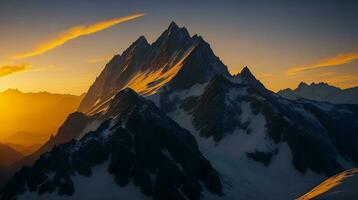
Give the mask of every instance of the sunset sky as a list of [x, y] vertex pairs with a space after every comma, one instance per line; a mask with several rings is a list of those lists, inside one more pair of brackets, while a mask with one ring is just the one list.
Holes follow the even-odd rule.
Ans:
[[288, 87], [295, 88], [299, 82], [326, 82], [344, 88], [358, 86], [358, 1], [333, 1], [329, 0], [315, 1], [178, 1], [93, 0], [63, 0], [59, 1], [37, 0], [0, 0], [0, 92], [9, 88], [17, 88], [23, 91], [46, 91], [60, 93], [80, 94], [86, 91], [111, 57], [115, 54], [120, 54], [135, 40], [143, 34], [151, 43], [165, 30], [171, 21], [175, 21], [179, 26], [185, 26], [191, 34], [199, 34], [210, 44], [214, 51], [229, 68], [232, 73], [236, 73], [247, 65], [260, 80], [270, 89], [275, 91]]

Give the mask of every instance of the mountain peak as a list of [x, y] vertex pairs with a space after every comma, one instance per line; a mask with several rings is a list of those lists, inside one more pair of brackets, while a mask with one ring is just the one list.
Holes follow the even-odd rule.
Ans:
[[142, 35], [143, 36], [141, 36], [132, 44], [139, 45], [149, 45], [149, 44], [146, 38]]
[[238, 76], [241, 77], [242, 81], [245, 83], [249, 85], [256, 90], [261, 91], [259, 92], [267, 91], [263, 84], [258, 80], [256, 78], [251, 72], [247, 66], [245, 66], [241, 71]]
[[310, 86], [306, 83], [302, 81], [301, 81], [298, 86], [297, 88], [302, 88]]
[[256, 77], [255, 77], [247, 66], [245, 66], [241, 71], [239, 74], [244, 80], [247, 80], [251, 82], [252, 81], [257, 81]]
[[176, 40], [184, 41], [185, 40], [190, 39], [190, 35], [186, 28], [185, 27], [181, 27], [181, 28], [173, 21], [172, 21], [167, 29], [162, 35], [163, 36], [168, 37], [172, 37]]
[[184, 27], [180, 27], [173, 21], [169, 26], [158, 38], [154, 43], [148, 44], [144, 36], [139, 37], [132, 45], [123, 52], [118, 62], [112, 62], [106, 66], [81, 103], [79, 110], [88, 113], [92, 113], [96, 111], [101, 110], [107, 105], [107, 100], [115, 96], [117, 92], [126, 87], [130, 87], [140, 94], [146, 96], [155, 94], [157, 91], [166, 85], [172, 89], [186, 89], [198, 83], [202, 84], [211, 79], [213, 75], [220, 73], [229, 76], [227, 68], [214, 53], [209, 45], [203, 38], [198, 35], [191, 37], [189, 33]]
[[317, 83], [313, 82], [309, 85], [312, 86], [321, 86], [325, 87], [323, 86], [334, 87], [332, 86], [331, 86], [327, 83], [323, 82], [319, 82]]
[[133, 99], [134, 98], [139, 98], [139, 96], [133, 89], [129, 88], [126, 88], [122, 90], [116, 94], [115, 98], [118, 98], [129, 97]]
[[2, 92], [4, 94], [22, 94], [22, 92], [18, 89], [16, 88], [12, 89], [14, 88], [10, 88]]
[[253, 75], [247, 66], [245, 66], [241, 71], [240, 73], [241, 75], [254, 77]]
[[140, 97], [133, 89], [129, 88], [125, 88], [117, 93], [113, 99], [110, 103], [107, 111], [107, 115], [110, 116], [114, 116], [126, 110], [128, 110], [136, 106], [137, 106], [149, 103], [145, 101], [144, 98]]
[[175, 30], [179, 29], [178, 25], [173, 21], [172, 21], [169, 26], [168, 29], [169, 30]]

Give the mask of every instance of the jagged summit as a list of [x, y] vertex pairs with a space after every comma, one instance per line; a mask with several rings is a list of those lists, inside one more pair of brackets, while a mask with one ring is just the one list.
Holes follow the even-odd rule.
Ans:
[[166, 32], [167, 32], [168, 35], [175, 34], [179, 34], [183, 35], [187, 38], [188, 37], [190, 37], [189, 33], [185, 27], [181, 27], [181, 28], [173, 21], [172, 21], [169, 26]]
[[192, 38], [191, 38], [189, 33], [185, 27], [180, 28], [175, 22], [172, 22], [168, 27], [157, 39], [152, 45], [153, 48], [161, 48], [169, 53], [179, 48], [182, 48], [182, 46], [189, 42], [193, 43], [194, 39]]
[[311, 87], [316, 87], [329, 88], [327, 87], [331, 88], [335, 88], [341, 90], [340, 88], [333, 86], [329, 85], [328, 83], [322, 82], [313, 82], [310, 84], [305, 83], [307, 82], [301, 81], [298, 85], [296, 89], [299, 89]]
[[142, 45], [149, 45], [149, 44], [146, 38], [145, 39], [145, 35], [144, 37], [143, 35], [139, 37], [133, 44]]
[[209, 80], [216, 74], [222, 74], [229, 77], [228, 69], [214, 53], [208, 43], [201, 37], [197, 35], [191, 36], [184, 26], [181, 28], [173, 21], [166, 30], [160, 35], [156, 41], [151, 44], [148, 43], [144, 36], [139, 37], [129, 48], [124, 51], [120, 57], [113, 58], [105, 67], [102, 72], [90, 88], [87, 93], [78, 110], [92, 115], [93, 114], [102, 111], [108, 107], [109, 100], [112, 99], [117, 92], [125, 88], [130, 88], [142, 95], [151, 95], [156, 94], [159, 90], [165, 86], [177, 89], [187, 89], [196, 84], [205, 82]]
[[248, 75], [253, 76], [253, 75], [250, 70], [246, 65], [241, 71], [240, 74], [244, 74]]
[[178, 25], [173, 21], [172, 21], [169, 26], [168, 29], [169, 30], [175, 29], [179, 29]]
[[250, 86], [254, 89], [261, 92], [266, 92], [268, 91], [262, 83], [255, 77], [247, 66], [245, 66], [238, 75], [235, 76], [241, 78], [242, 82]]
[[302, 81], [303, 82], [300, 82], [297, 88], [302, 88], [310, 86], [306, 83]]

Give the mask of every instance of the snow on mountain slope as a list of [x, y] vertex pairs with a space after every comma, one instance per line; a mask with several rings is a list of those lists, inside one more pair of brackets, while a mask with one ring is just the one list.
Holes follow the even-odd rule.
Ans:
[[312, 199], [319, 200], [354, 200], [358, 198], [358, 193], [357, 189], [358, 183], [358, 169], [354, 168], [343, 172], [331, 177], [320, 184], [304, 195], [295, 200], [308, 200]]
[[[287, 144], [280, 144], [276, 146], [273, 142], [266, 137], [265, 119], [263, 115], [254, 115], [248, 103], [243, 103], [242, 106], [243, 111], [239, 118], [249, 122], [247, 126], [250, 130], [249, 135], [245, 129], [237, 128], [229, 135], [225, 137], [218, 142], [211, 138], [203, 138], [192, 123], [191, 116], [182, 109], [167, 114], [184, 127], [188, 128], [197, 140], [200, 148], [204, 154], [212, 163], [214, 168], [217, 169], [223, 179], [224, 187], [223, 193], [226, 195], [222, 199], [234, 200], [239, 198], [252, 200], [269, 199], [281, 200], [291, 199], [324, 179], [325, 176], [317, 174], [310, 170], [303, 174], [296, 170], [292, 164], [292, 155]], [[254, 152], [258, 150], [264, 152], [275, 151], [275, 156], [270, 160], [268, 165], [263, 164], [247, 157], [247, 152]], [[210, 197], [204, 199], [218, 199], [218, 197]]]
[[[358, 140], [356, 132], [358, 125], [358, 113], [357, 106], [351, 105], [337, 105], [308, 101], [291, 101], [283, 98], [266, 89], [251, 73], [247, 67], [241, 73], [233, 77], [229, 78], [218, 75], [214, 77], [207, 83], [194, 86], [187, 90], [176, 92], [161, 90], [157, 94], [147, 97], [152, 100], [173, 119], [195, 135], [200, 148], [218, 170], [224, 178], [224, 185], [229, 187], [224, 187], [225, 196], [233, 200], [239, 196], [248, 199], [291, 199], [295, 197], [321, 181], [328, 175], [332, 175], [350, 167], [357, 166]], [[285, 193], [281, 192], [285, 187]]]
[[[156, 199], [170, 199], [174, 196], [189, 199], [292, 199], [300, 195], [329, 176], [353, 167], [357, 167], [358, 155], [358, 105], [343, 105], [312, 101], [304, 99], [290, 100], [282, 97], [270, 91], [245, 67], [239, 74], [232, 76], [228, 73], [226, 66], [216, 57], [206, 42], [198, 36], [190, 37], [185, 28], [179, 28], [173, 22], [165, 32], [151, 45], [142, 36], [120, 56], [115, 56], [107, 65], [88, 92], [80, 107], [86, 114], [78, 113], [65, 122], [61, 132], [49, 140], [48, 152], [55, 146], [51, 152], [43, 156], [30, 168], [21, 171], [14, 177], [5, 191], [6, 197], [15, 195], [23, 191], [24, 177], [38, 173], [43, 179], [25, 179], [35, 192], [43, 191], [49, 192], [53, 191], [75, 195], [78, 173], [87, 174], [95, 171], [95, 166], [106, 165], [111, 154], [116, 167], [108, 169], [118, 184], [130, 188], [132, 183], [145, 194], [151, 195]], [[52, 168], [42, 168], [42, 162], [49, 163], [48, 159], [56, 163], [65, 164], [66, 173]], [[128, 163], [133, 164], [133, 159], [147, 170], [140, 170], [140, 178], [136, 180], [136, 171], [128, 171]], [[64, 178], [59, 186], [49, 174], [40, 174], [44, 171], [60, 173]], [[114, 149], [106, 141], [117, 141], [117, 136], [125, 143], [125, 148]], [[116, 93], [124, 87], [133, 87], [144, 99], [129, 89]], [[86, 187], [91, 187], [90, 183], [96, 179], [93, 173]], [[74, 157], [67, 154], [72, 151], [81, 153]], [[43, 180], [51, 177], [51, 187]], [[75, 166], [66, 159], [79, 161]], [[152, 190], [148, 189], [148, 181], [151, 186]], [[87, 140], [94, 141], [87, 145]], [[158, 171], [164, 173], [160, 177]]]
[[358, 88], [341, 89], [327, 84], [328, 83], [313, 83], [309, 85], [303, 82], [301, 82], [297, 88], [293, 90], [288, 89], [281, 90], [277, 93], [286, 98], [295, 99], [304, 98], [319, 101], [324, 101], [332, 103], [341, 103], [354, 104], [358, 104]]
[[[200, 199], [203, 192], [207, 192], [218, 197], [222, 195], [222, 183], [216, 171], [199, 150], [194, 137], [186, 130], [182, 128], [164, 114], [151, 102], [141, 97], [130, 89], [125, 89], [117, 94], [110, 104], [108, 111], [102, 115], [96, 115], [96, 118], [105, 120], [96, 130], [86, 134], [79, 140], [73, 140], [64, 144], [56, 146], [49, 152], [43, 155], [30, 167], [25, 167], [15, 174], [0, 194], [0, 199], [5, 200], [15, 198], [19, 195], [20, 199], [35, 199], [44, 198], [57, 199], [59, 194], [81, 199], [90, 196], [94, 197], [100, 194], [91, 194], [91, 192], [105, 191], [116, 186], [112, 184], [117, 183], [117, 191], [106, 194], [109, 199], [124, 197], [137, 199], [145, 196], [160, 200], [173, 199]], [[94, 191], [89, 191], [95, 182], [98, 189]], [[96, 181], [100, 181], [105, 185], [98, 185]], [[82, 131], [78, 130], [74, 134]], [[112, 181], [108, 180], [112, 176]]]
[[[141, 74], [139, 80], [144, 83], [138, 87], [137, 76], [132, 74], [140, 74], [144, 71], [149, 70], [151, 74], [158, 69], [163, 69], [163, 65], [154, 64], [150, 65], [152, 61], [143, 63], [144, 58], [149, 58], [157, 63], [162, 63], [170, 68], [176, 64], [167, 64], [172, 56], [167, 55], [177, 55], [178, 49], [187, 49], [186, 44], [191, 44], [198, 39], [197, 35], [190, 38], [184, 28], [179, 28], [173, 23], [152, 45], [148, 44], [144, 38], [140, 39], [138, 53], [131, 51], [130, 57], [139, 56], [134, 59], [124, 59], [128, 61], [136, 61], [136, 65], [127, 65], [117, 64], [112, 66], [111, 70], [115, 77], [123, 76], [121, 84], [111, 84], [107, 87], [95, 82], [91, 87], [96, 88], [98, 94], [103, 93], [96, 99], [100, 99], [104, 96], [113, 97], [112, 92], [105, 92], [110, 88], [118, 88], [130, 86], [148, 99], [152, 100], [159, 108], [184, 127], [196, 135], [200, 147], [213, 163], [218, 169], [228, 177], [237, 177], [226, 186], [233, 184], [236, 188], [226, 197], [233, 198], [243, 195], [255, 199], [260, 199], [259, 193], [275, 199], [282, 199], [293, 198], [324, 179], [325, 176], [332, 175], [357, 164], [358, 137], [355, 131], [358, 127], [357, 107], [352, 105], [334, 105], [303, 100], [299, 101], [292, 101], [281, 97], [266, 89], [264, 85], [245, 67], [238, 75], [232, 76], [227, 73], [227, 69], [213, 53], [207, 43], [202, 40], [183, 58], [183, 64], [174, 74], [170, 81], [165, 81], [158, 87], [152, 87]], [[216, 151], [208, 149], [207, 141], [211, 141], [209, 147], [228, 148], [223, 155], [210, 157]], [[107, 109], [109, 103], [105, 103], [87, 113], [94, 114]], [[158, 62], [158, 57], [145, 57], [143, 52], [149, 52], [154, 51], [156, 55], [161, 55]], [[252, 177], [269, 177], [274, 184], [260, 184], [266, 182], [259, 178]], [[242, 166], [242, 172], [227, 171], [228, 168], [236, 169]], [[275, 177], [285, 173], [284, 180], [276, 181]], [[285, 194], [280, 191], [287, 185], [291, 186]], [[118, 60], [119, 64], [124, 57], [128, 57], [126, 51]], [[156, 84], [163, 79], [150, 77]], [[109, 64], [100, 76], [109, 72]], [[88, 93], [89, 100], [96, 95], [91, 95], [91, 88]], [[243, 182], [251, 185], [250, 189], [242, 185]], [[226, 141], [230, 141], [232, 148], [227, 147]], [[82, 102], [89, 108], [92, 103]], [[180, 35], [176, 40], [171, 34]], [[260, 174], [260, 176], [251, 176], [251, 174]], [[221, 162], [217, 157], [226, 160]], [[234, 193], [241, 190], [240, 194]], [[258, 168], [252, 167], [258, 164]]]
[[169, 26], [154, 43], [149, 44], [146, 39], [142, 36], [120, 55], [114, 56], [90, 88], [87, 94], [79, 107], [79, 111], [92, 114], [105, 110], [108, 105], [109, 100], [119, 91], [125, 88], [131, 88], [142, 95], [150, 95], [154, 94], [165, 85], [169, 85], [173, 88], [180, 89], [188, 88], [197, 83], [202, 83], [207, 81], [214, 75], [218, 73], [229, 76], [229, 73], [225, 65], [215, 56], [210, 47], [200, 36], [195, 35], [191, 37], [185, 28], [179, 28], [173, 21]]
[[109, 174], [107, 170], [109, 164], [110, 163], [106, 162], [104, 163], [93, 167], [92, 172], [94, 174], [88, 177], [84, 176], [76, 175], [73, 178], [73, 185], [76, 191], [72, 196], [60, 196], [56, 193], [46, 193], [42, 195], [38, 195], [37, 193], [25, 193], [21, 195], [16, 199], [21, 200], [64, 200], [62, 199], [71, 200], [77, 200], [81, 199], [92, 200], [97, 200], [101, 199], [105, 200], [109, 200], [117, 198], [119, 199], [142, 200], [148, 200], [153, 199], [141, 193], [140, 189], [136, 187], [133, 183], [129, 183], [126, 187], [120, 188], [116, 183], [111, 174]]

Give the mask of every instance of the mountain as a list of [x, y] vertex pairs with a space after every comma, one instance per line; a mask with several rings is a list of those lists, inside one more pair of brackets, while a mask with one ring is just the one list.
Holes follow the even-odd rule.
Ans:
[[343, 172], [332, 177], [326, 180], [301, 197], [297, 198], [297, 200], [308, 200], [312, 199], [319, 200], [343, 200], [356, 199], [358, 195], [358, 191], [356, 190], [358, 183], [358, 169], [354, 168]]
[[[39, 148], [34, 152], [24, 157], [16, 162], [10, 167], [13, 172], [20, 169], [23, 166], [30, 166], [43, 154], [51, 150], [57, 145], [63, 144], [68, 142], [79, 137], [85, 133], [94, 130], [100, 125], [101, 121], [95, 118], [87, 116], [79, 112], [75, 112], [70, 114], [59, 128], [55, 136], [51, 135], [49, 139]], [[9, 173], [10, 176], [13, 173]]]
[[[358, 127], [358, 107], [354, 105], [337, 105], [306, 100], [292, 101], [284, 98], [264, 88], [248, 69], [244, 68], [242, 72], [230, 78], [219, 75], [214, 77], [207, 83], [196, 86], [188, 90], [174, 93], [167, 93], [163, 91], [149, 98], [153, 100], [160, 108], [164, 108], [169, 116], [196, 136], [200, 148], [224, 178], [225, 182], [230, 183], [231, 189], [224, 188], [225, 196], [232, 199], [239, 197], [246, 199], [291, 199], [301, 194], [325, 178], [357, 165], [358, 157], [358, 136], [356, 131]], [[285, 187], [285, 192], [280, 191]], [[172, 106], [168, 109], [168, 105]]]
[[[57, 129], [61, 124], [69, 113], [74, 112], [78, 107], [83, 96], [79, 96], [60, 94], [52, 94], [47, 92], [29, 93], [24, 93], [15, 89], [10, 89], [0, 93], [0, 125], [0, 131], [2, 134], [0, 140], [3, 143], [12, 143], [24, 145], [26, 146], [45, 142], [51, 134], [55, 133]], [[46, 123], [44, 123], [44, 119], [46, 119]]]
[[112, 199], [116, 198], [137, 199], [280, 199], [292, 199], [301, 195], [328, 177], [358, 165], [358, 105], [342, 104], [334, 104], [303, 99], [291, 100], [283, 97], [269, 90], [245, 67], [236, 75], [229, 74], [227, 68], [213, 52], [208, 44], [202, 37], [195, 35], [191, 37], [185, 28], [179, 28], [175, 23], [171, 24], [152, 45], [142, 36], [120, 55], [113, 57], [89, 89], [77, 112], [70, 115], [59, 129], [56, 135], [51, 137], [37, 152], [21, 160], [13, 169], [28, 165], [12, 177], [1, 193], [1, 200], [16, 197], [20, 199], [40, 199], [39, 195], [46, 199], [59, 199], [63, 194], [68, 199]]
[[0, 165], [0, 188], [2, 188], [5, 183], [6, 185], [6, 178], [7, 168], [4, 166]]
[[326, 83], [312, 83], [309, 85], [303, 82], [301, 82], [296, 89], [293, 90], [288, 88], [288, 89], [281, 90], [277, 93], [286, 98], [293, 99], [298, 99], [302, 98], [309, 99], [317, 101], [324, 101], [337, 104], [341, 103], [352, 104], [358, 104], [358, 87], [343, 89], [337, 88], [339, 87], [332, 86]]
[[143, 35], [139, 38], [121, 55], [114, 56], [94, 82], [87, 93], [80, 105], [79, 111], [90, 114], [98, 112], [106, 108], [110, 99], [119, 91], [128, 87], [133, 89], [140, 94], [148, 96], [155, 93], [164, 86], [179, 90], [189, 88], [198, 83], [202, 83], [206, 82], [217, 73], [230, 76], [226, 66], [215, 56], [208, 43], [205, 42], [202, 37], [195, 35], [191, 37], [185, 28], [179, 28], [173, 21], [169, 26], [154, 43], [149, 44]]
[[[3, 139], [4, 143], [9, 145], [10, 146], [9, 144], [14, 144], [12, 145], [16, 150], [16, 147], [18, 147], [22, 146], [23, 148], [22, 149], [27, 146], [31, 146], [41, 144], [45, 142], [48, 137], [50, 133], [45, 134], [45, 132], [42, 133], [25, 131], [17, 131], [10, 135], [10, 136]], [[29, 127], [29, 129], [32, 129], [32, 127]], [[21, 151], [23, 150], [19, 150], [17, 151]], [[30, 152], [31, 153], [34, 151]]]
[[14, 149], [19, 152], [23, 155], [28, 155], [34, 152], [42, 146], [42, 144], [35, 144], [27, 146], [19, 144], [10, 143], [6, 143], [4, 144]]
[[[47, 153], [41, 156], [31, 168], [24, 167], [12, 178], [1, 194], [1, 199], [11, 199], [17, 195], [17, 199], [38, 199], [43, 194], [45, 199], [57, 199], [61, 195], [72, 196], [66, 199], [111, 199], [115, 198], [138, 199], [144, 199], [151, 196], [157, 199], [199, 199], [206, 191], [217, 196], [222, 196], [222, 184], [217, 172], [199, 150], [194, 137], [186, 130], [180, 127], [163, 113], [151, 102], [141, 97], [129, 88], [118, 93], [110, 103], [108, 111], [102, 115], [97, 115], [98, 119], [104, 120], [96, 130], [68, 143], [57, 146]], [[92, 192], [88, 190], [91, 186], [97, 188], [104, 185], [108, 187], [105, 192]], [[99, 178], [97, 173], [102, 173]], [[113, 193], [113, 189], [117, 191]]]
[[23, 155], [14, 149], [7, 145], [3, 144], [0, 143], [0, 166], [8, 166], [19, 160], [23, 157]]

